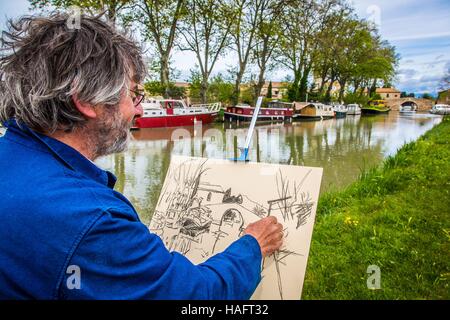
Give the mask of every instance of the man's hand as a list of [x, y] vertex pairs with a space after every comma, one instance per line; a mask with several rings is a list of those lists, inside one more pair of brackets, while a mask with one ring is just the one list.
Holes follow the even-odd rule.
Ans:
[[249, 234], [256, 238], [260, 246], [263, 258], [269, 255], [281, 247], [283, 240], [283, 226], [279, 223], [277, 223], [276, 217], [270, 216], [253, 223], [249, 224], [244, 231], [244, 234]]

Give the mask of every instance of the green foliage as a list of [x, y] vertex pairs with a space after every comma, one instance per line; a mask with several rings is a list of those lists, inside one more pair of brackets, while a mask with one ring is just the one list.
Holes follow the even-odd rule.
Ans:
[[33, 8], [40, 8], [38, 9], [49, 8], [66, 9], [73, 6], [78, 7], [83, 10], [92, 15], [94, 14], [105, 13], [107, 19], [115, 23], [118, 13], [127, 5], [132, 3], [132, 0], [104, 0], [100, 1], [90, 0], [28, 0]]
[[447, 90], [448, 91], [444, 91], [440, 92], [437, 99], [440, 101], [445, 101], [447, 100], [449, 95], [449, 91]]
[[423, 99], [434, 100], [434, 98], [431, 94], [427, 93], [423, 93], [422, 97]]
[[[308, 299], [450, 299], [448, 254], [450, 250], [450, 167], [450, 118], [446, 116], [441, 123], [428, 132], [417, 141], [404, 145], [395, 156], [389, 157], [385, 160], [383, 165], [363, 173], [358, 181], [342, 191], [324, 194], [320, 197], [303, 292], [303, 298]], [[369, 290], [366, 285], [368, 266], [375, 264], [381, 268], [381, 290]]]
[[233, 100], [234, 94], [234, 84], [230, 82], [225, 81], [220, 74], [214, 77], [213, 77], [209, 86], [208, 91], [210, 95], [210, 101], [212, 102], [219, 101], [227, 105], [231, 104]]
[[[166, 92], [166, 88], [165, 87], [161, 82], [157, 81], [149, 81], [145, 83], [144, 84], [144, 88], [146, 93], [151, 96], [165, 96]], [[177, 87], [174, 83], [169, 83], [169, 86], [167, 92], [167, 96], [171, 98], [184, 98], [186, 94], [186, 92], [185, 88], [181, 87]]]
[[[207, 102], [220, 102], [226, 105], [231, 104], [233, 100], [234, 84], [230, 81], [226, 81], [220, 73], [212, 78], [208, 86], [207, 93], [206, 91]], [[189, 92], [189, 96], [193, 102], [201, 102], [201, 94], [202, 78], [200, 73], [195, 70], [191, 70], [191, 76], [189, 80], [190, 85]]]
[[243, 88], [240, 93], [240, 98], [239, 100], [243, 103], [250, 104], [248, 105], [253, 105], [255, 100], [254, 91], [252, 87], [250, 86]]
[[405, 98], [409, 97], [414, 98], [415, 96], [415, 94], [413, 93], [401, 92], [400, 98], [401, 96], [401, 98]]
[[382, 99], [381, 95], [377, 93], [373, 93], [370, 97], [369, 101], [378, 100], [382, 100]]
[[346, 104], [350, 104], [355, 103], [363, 106], [367, 105], [369, 101], [369, 97], [365, 95], [361, 95], [358, 93], [348, 93], [344, 98], [344, 103]]

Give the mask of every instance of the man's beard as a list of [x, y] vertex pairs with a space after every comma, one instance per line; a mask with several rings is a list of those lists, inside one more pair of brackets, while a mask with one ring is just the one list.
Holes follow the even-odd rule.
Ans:
[[130, 121], [124, 119], [118, 108], [110, 113], [104, 112], [96, 123], [94, 128], [91, 129], [89, 133], [90, 139], [90, 147], [94, 155], [94, 159], [102, 156], [125, 151], [132, 136], [130, 131], [131, 125]]

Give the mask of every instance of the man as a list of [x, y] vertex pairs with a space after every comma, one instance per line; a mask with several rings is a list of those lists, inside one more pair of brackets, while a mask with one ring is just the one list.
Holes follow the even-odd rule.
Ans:
[[6, 129], [0, 140], [0, 298], [5, 299], [246, 299], [251, 296], [260, 280], [261, 259], [281, 247], [283, 234], [281, 225], [273, 218], [266, 218], [249, 225], [242, 236], [223, 252], [198, 265], [194, 265], [181, 254], [167, 251], [161, 240], [143, 225], [130, 202], [121, 194], [113, 190], [116, 179], [111, 173], [99, 169], [92, 161], [103, 155], [123, 151], [126, 147], [133, 118], [142, 115], [141, 96], [137, 90], [145, 72], [140, 51], [134, 43], [97, 18], [82, 16], [79, 27], [71, 30], [67, 23], [68, 15], [55, 14], [47, 18], [26, 17], [11, 25], [8, 32], [3, 34], [3, 46], [0, 61], [1, 83], [0, 104], [0, 119]]

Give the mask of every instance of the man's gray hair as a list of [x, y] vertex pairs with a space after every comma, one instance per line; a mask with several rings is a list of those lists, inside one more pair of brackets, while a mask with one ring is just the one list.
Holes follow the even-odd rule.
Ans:
[[25, 16], [14, 22], [10, 21], [8, 31], [3, 32], [0, 60], [0, 122], [13, 118], [19, 123], [23, 123], [35, 130], [48, 133], [58, 130], [72, 131], [76, 127], [83, 126], [87, 120], [75, 106], [71, 96], [76, 96], [81, 102], [108, 107], [117, 107], [123, 92], [128, 89], [130, 81], [141, 82], [144, 77], [145, 69], [140, 48], [132, 41], [98, 18], [82, 15], [79, 28], [71, 29], [66, 24], [71, 15], [62, 13], [55, 13], [48, 17]]

